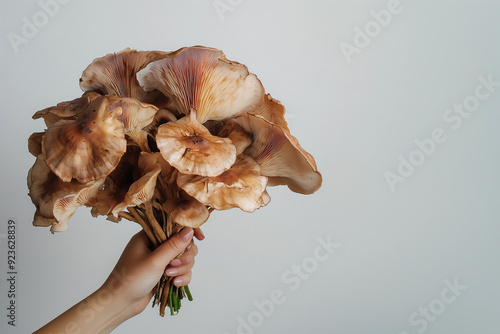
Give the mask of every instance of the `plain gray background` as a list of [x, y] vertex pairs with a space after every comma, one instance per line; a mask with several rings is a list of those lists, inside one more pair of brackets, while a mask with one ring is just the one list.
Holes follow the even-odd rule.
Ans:
[[[129, 239], [140, 228], [131, 222], [114, 223], [92, 218], [87, 208], [78, 209], [67, 232], [51, 235], [48, 229], [31, 226], [34, 207], [27, 196], [26, 175], [35, 159], [26, 151], [29, 134], [44, 129], [43, 121], [31, 119], [33, 112], [82, 95], [77, 80], [93, 59], [129, 47], [141, 50], [175, 50], [183, 46], [202, 45], [223, 49], [228, 59], [243, 63], [260, 78], [267, 92], [284, 103], [291, 132], [314, 157], [323, 176], [323, 187], [310, 197], [292, 193], [285, 187], [270, 188], [271, 204], [250, 215], [236, 209], [214, 213], [203, 228], [207, 237], [199, 246], [191, 287], [195, 301], [183, 304], [179, 316], [160, 318], [155, 307], [121, 325], [115, 333], [293, 333], [386, 334], [421, 333], [435, 334], [498, 333], [500, 329], [500, 230], [498, 222], [500, 87], [493, 87], [488, 97], [473, 105], [480, 76], [500, 83], [500, 6], [497, 1], [401, 0], [397, 8], [391, 0], [307, 1], [159, 1], [69, 1], [44, 17], [40, 3], [33, 0], [1, 2], [1, 137], [0, 248], [0, 291], [2, 310], [0, 328], [1, 333], [27, 333], [36, 329], [99, 287], [108, 275]], [[17, 221], [17, 327], [7, 326], [7, 258], [6, 227], [9, 217]], [[384, 173], [398, 173], [400, 159], [415, 158], [420, 165], [391, 190]], [[255, 304], [269, 298], [274, 290], [280, 290], [286, 300], [260, 319]], [[312, 260], [319, 239], [329, 237], [340, 246], [323, 262]], [[447, 138], [423, 159], [415, 141], [426, 141], [437, 128]], [[23, 24], [39, 19], [39, 29], [17, 47], [8, 40], [12, 33], [22, 36]], [[476, 109], [460, 122], [447, 110], [467, 101]], [[371, 12], [379, 13], [388, 6], [398, 12], [381, 26]], [[355, 46], [362, 46], [347, 60], [340, 47], [346, 43]], [[295, 266], [306, 265], [310, 273], [302, 278], [290, 271]], [[251, 330], [239, 328], [239, 318], [255, 322]], [[371, 35], [369, 43], [356, 35], [366, 27]], [[447, 289], [446, 281], [462, 285], [456, 294]], [[296, 290], [283, 276], [300, 281]], [[217, 11], [213, 3], [229, 6]]]

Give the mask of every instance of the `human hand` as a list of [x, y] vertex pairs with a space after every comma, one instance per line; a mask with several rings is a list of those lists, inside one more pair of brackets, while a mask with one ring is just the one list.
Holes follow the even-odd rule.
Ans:
[[[104, 284], [96, 291], [37, 331], [35, 333], [109, 333], [121, 323], [143, 311], [152, 297], [154, 288], [163, 274], [174, 277], [173, 284], [177, 286], [185, 286], [191, 281], [191, 270], [194, 264], [194, 258], [197, 253], [197, 248], [192, 239], [193, 235], [199, 240], [203, 240], [204, 236], [200, 229], [185, 228], [180, 232], [176, 234], [152, 251], [147, 237], [143, 231], [133, 236], [126, 247], [112, 272]], [[184, 252], [180, 257], [176, 258], [183, 250]]]
[[[191, 270], [194, 264], [194, 258], [199, 250], [192, 240], [193, 235], [200, 240], [204, 239], [203, 233], [198, 229], [185, 228], [180, 232], [173, 236], [153, 251], [149, 250], [151, 245], [145, 233], [142, 231], [134, 235], [126, 247], [111, 274], [99, 290], [110, 291], [118, 299], [122, 301], [122, 305], [127, 307], [127, 314], [131, 317], [143, 311], [153, 296], [153, 289], [164, 273], [173, 278], [174, 286], [186, 286], [191, 280]], [[176, 258], [183, 250], [184, 252], [180, 257]]]

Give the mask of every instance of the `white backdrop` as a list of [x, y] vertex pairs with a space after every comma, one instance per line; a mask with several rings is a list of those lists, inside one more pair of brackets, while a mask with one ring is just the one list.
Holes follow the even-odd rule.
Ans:
[[[99, 287], [108, 275], [137, 226], [126, 221], [117, 224], [94, 218], [82, 207], [72, 219], [68, 232], [51, 235], [47, 229], [31, 226], [34, 207], [27, 196], [26, 175], [34, 160], [27, 150], [27, 139], [32, 132], [44, 130], [43, 120], [31, 120], [33, 112], [82, 95], [77, 80], [92, 59], [129, 47], [141, 50], [175, 50], [183, 46], [204, 45], [222, 49], [228, 58], [243, 63], [260, 78], [266, 90], [286, 105], [290, 130], [314, 157], [323, 176], [323, 186], [315, 195], [301, 196], [283, 187], [270, 188], [271, 204], [250, 215], [235, 209], [214, 213], [204, 228], [207, 239], [200, 243], [191, 288], [195, 301], [184, 304], [178, 316], [159, 318], [157, 309], [149, 309], [116, 329], [115, 333], [248, 333], [435, 334], [498, 333], [500, 329], [500, 251], [499, 202], [500, 44], [500, 5], [497, 1], [363, 0], [336, 1], [148, 0], [138, 1], [26, 0], [1, 2], [1, 123], [0, 261], [1, 333], [27, 333], [36, 329]], [[7, 221], [16, 221], [16, 327], [8, 325]], [[318, 239], [334, 244], [325, 250]]]

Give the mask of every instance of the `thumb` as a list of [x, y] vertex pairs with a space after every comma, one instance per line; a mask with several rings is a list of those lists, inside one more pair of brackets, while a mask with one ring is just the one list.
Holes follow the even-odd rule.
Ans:
[[191, 242], [194, 232], [193, 228], [184, 227], [181, 231], [174, 235], [165, 242], [156, 248], [151, 254], [150, 259], [155, 266], [157, 266], [163, 270], [170, 262], [173, 259], [183, 251], [184, 251]]

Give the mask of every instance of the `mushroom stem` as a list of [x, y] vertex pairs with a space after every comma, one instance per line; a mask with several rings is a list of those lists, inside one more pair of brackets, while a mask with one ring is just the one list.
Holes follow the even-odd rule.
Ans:
[[136, 220], [141, 226], [153, 244], [155, 248], [159, 245], [158, 241], [155, 236], [151, 228], [146, 222], [136, 209], [135, 207], [130, 207], [128, 208], [130, 212]]
[[162, 243], [167, 240], [167, 237], [164, 231], [158, 222], [154, 215], [153, 208], [150, 200], [149, 202], [144, 203], [145, 211], [146, 216], [152, 228], [155, 235], [159, 240], [157, 240], [161, 243]]
[[138, 223], [134, 217], [129, 213], [124, 211], [122, 211], [118, 213], [118, 216], [120, 216], [130, 221]]
[[[170, 297], [171, 284], [172, 278], [170, 277], [165, 277], [167, 276], [163, 277], [164, 282], [161, 296], [160, 309], [160, 316], [164, 317], [165, 313], [165, 309], [167, 305], [167, 301], [171, 301], [172, 297]], [[171, 308], [171, 314], [172, 312], [172, 307]], [[170, 306], [172, 306], [171, 303], [170, 304], [169, 302]]]

